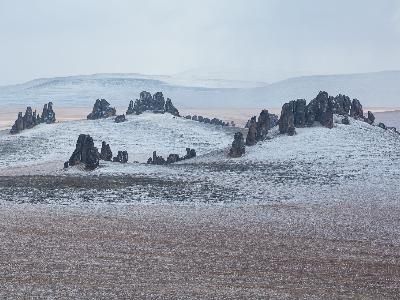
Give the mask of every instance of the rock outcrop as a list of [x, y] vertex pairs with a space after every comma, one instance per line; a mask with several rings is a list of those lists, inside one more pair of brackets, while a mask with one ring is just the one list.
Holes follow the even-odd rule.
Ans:
[[105, 161], [112, 161], [113, 155], [109, 144], [108, 144], [104, 141], [103, 140], [100, 155], [100, 159], [104, 160]]
[[30, 129], [39, 124], [44, 123], [48, 124], [53, 123], [56, 121], [54, 112], [52, 106], [52, 102], [48, 102], [50, 103], [44, 105], [42, 117], [34, 111], [33, 112], [31, 107], [27, 107], [24, 115], [22, 115], [22, 112], [19, 112], [16, 120], [10, 131], [11, 134], [16, 134], [20, 132], [25, 129]]
[[249, 129], [246, 138], [246, 145], [248, 146], [252, 146], [256, 144], [257, 142], [265, 140], [267, 136], [268, 132], [270, 128], [270, 115], [268, 111], [269, 110], [262, 110], [257, 120], [255, 116], [250, 119], [248, 126]]
[[113, 162], [126, 163], [128, 162], [128, 155], [127, 151], [118, 151], [118, 152], [117, 156], [113, 158]]
[[[74, 166], [78, 164], [84, 164], [86, 169], [92, 170], [98, 167], [99, 163], [100, 155], [97, 148], [94, 145], [93, 139], [90, 135], [80, 134], [77, 141], [75, 149], [68, 162], [68, 166]], [[63, 165], [66, 167], [66, 164]]]
[[281, 134], [286, 134], [291, 135], [291, 136], [295, 134], [294, 115], [294, 111], [293, 113], [294, 107], [294, 101], [287, 103], [283, 105], [279, 122], [279, 130]]
[[350, 116], [357, 119], [363, 119], [364, 117], [363, 108], [359, 100], [355, 99], [353, 99], [350, 111]]
[[111, 117], [116, 115], [116, 109], [111, 107], [107, 100], [103, 99], [97, 99], [93, 107], [93, 109], [91, 113], [87, 116], [87, 119], [92, 120]]
[[364, 120], [371, 125], [374, 123], [375, 119], [375, 118], [374, 114], [370, 111], [368, 111], [368, 115], [366, 119]]
[[115, 117], [114, 121], [116, 122], [114, 123], [121, 123], [126, 121], [126, 118], [124, 113], [123, 115], [119, 115]]
[[333, 104], [332, 109], [334, 114], [345, 115], [349, 115], [352, 103], [352, 102], [348, 96], [339, 94], [340, 95], [336, 96], [333, 100]]
[[225, 122], [217, 118], [213, 118], [211, 119], [206, 117], [194, 115], [195, 116], [188, 116], [184, 117], [187, 119], [191, 119], [194, 121], [198, 121], [198, 122], [210, 124], [215, 125], [226, 126], [230, 126], [230, 124], [229, 122]]
[[248, 146], [252, 146], [256, 144], [257, 142], [256, 138], [257, 132], [257, 125], [256, 116], [255, 116], [251, 118], [250, 123], [248, 128], [248, 132], [246, 138], [246, 145]]
[[229, 152], [229, 156], [233, 158], [237, 158], [240, 157], [245, 154], [245, 146], [243, 134], [241, 132], [237, 132], [234, 136], [234, 141], [232, 142], [232, 146]]
[[329, 128], [333, 128], [333, 108], [334, 98], [329, 96], [327, 92], [320, 92], [315, 99], [314, 99], [308, 104], [306, 112], [306, 124], [311, 127], [315, 121], [320, 122], [322, 126]]
[[140, 98], [135, 100], [135, 103], [132, 99], [130, 102], [126, 114], [135, 114], [139, 115], [146, 111], [150, 111], [154, 113], [163, 113], [167, 112], [175, 116], [179, 116], [179, 112], [173, 104], [171, 99], [167, 98], [166, 102], [162, 92], [157, 92], [152, 96], [148, 91], [144, 91], [140, 93]]
[[182, 157], [181, 157], [177, 154], [169, 154], [166, 161], [162, 156], [157, 155], [156, 151], [154, 151], [152, 157], [151, 157], [147, 160], [147, 164], [152, 164], [159, 165], [170, 164], [184, 160], [190, 159], [196, 157], [196, 153], [195, 149], [187, 148], [186, 149], [186, 153], [187, 154]]
[[55, 112], [54, 112], [53, 108], [53, 104], [52, 102], [48, 102], [50, 103], [44, 105], [41, 118], [41, 122], [43, 123], [50, 124], [55, 122], [56, 120]]
[[167, 99], [165, 105], [165, 112], [169, 113], [175, 116], [179, 116], [179, 112], [177, 108], [172, 104], [172, 100], [168, 98]]

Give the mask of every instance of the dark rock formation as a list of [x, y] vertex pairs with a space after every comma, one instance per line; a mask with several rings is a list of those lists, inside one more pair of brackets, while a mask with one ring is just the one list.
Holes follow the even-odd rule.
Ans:
[[[229, 122], [225, 122], [217, 118], [213, 118], [211, 119], [206, 117], [194, 115], [191, 119], [194, 121], [202, 122], [208, 124], [223, 126], [229, 126]], [[190, 119], [190, 115], [185, 118]]]
[[181, 160], [178, 154], [169, 154], [169, 157], [168, 155], [166, 163], [169, 164], [177, 162]]
[[95, 103], [92, 111], [87, 117], [87, 119], [92, 120], [98, 119], [112, 117], [110, 116], [115, 116], [116, 112], [116, 109], [111, 107], [109, 103], [104, 99], [97, 99]]
[[162, 165], [166, 164], [166, 163], [165, 159], [161, 156], [157, 156], [157, 155], [156, 151], [153, 151], [153, 153], [152, 157], [149, 158], [147, 162], [149, 164]]
[[67, 161], [65, 162], [64, 163], [64, 169], [68, 168], [69, 166], [69, 162]]
[[162, 92], [156, 92], [153, 96], [148, 92], [144, 91], [140, 93], [140, 98], [135, 100], [134, 103], [132, 99], [130, 102], [126, 114], [140, 114], [146, 111], [151, 111], [155, 113], [164, 113], [166, 112], [179, 117], [179, 112], [172, 103], [171, 99], [167, 98], [166, 102]]
[[50, 103], [44, 105], [42, 117], [36, 113], [36, 111], [33, 112], [31, 107], [27, 107], [24, 115], [19, 111], [17, 119], [9, 132], [12, 134], [16, 134], [20, 132], [25, 129], [29, 129], [41, 123], [45, 123], [49, 124], [55, 122], [55, 114], [52, 107], [52, 102], [48, 102]]
[[270, 115], [268, 111], [269, 110], [262, 110], [257, 120], [255, 116], [251, 118], [247, 125], [249, 126], [248, 129], [249, 127], [248, 133], [246, 139], [246, 145], [249, 146], [255, 145], [257, 142], [265, 140], [267, 136], [268, 132], [270, 128]]
[[113, 158], [113, 162], [126, 163], [128, 162], [128, 155], [127, 151], [118, 151], [118, 152], [117, 156]]
[[294, 117], [294, 112], [293, 114], [294, 106], [294, 102], [292, 101], [293, 102], [286, 103], [283, 105], [280, 118], [279, 121], [279, 130], [281, 134], [286, 134], [293, 135], [295, 134]]
[[254, 117], [252, 117], [250, 121], [249, 128], [246, 139], [246, 145], [248, 146], [252, 146], [256, 144], [257, 142], [256, 138], [257, 134], [257, 123], [255, 115]]
[[186, 118], [185, 119], [191, 120], [192, 118], [192, 116], [188, 115], [184, 117]]
[[245, 152], [245, 146], [243, 134], [241, 132], [237, 132], [234, 136], [234, 141], [232, 142], [232, 146], [229, 153], [229, 156], [233, 158], [241, 157]]
[[348, 115], [350, 112], [351, 107], [352, 103], [349, 97], [344, 95], [339, 94], [339, 95], [334, 98], [333, 100], [333, 104], [332, 109], [334, 114], [344, 115]]
[[368, 116], [365, 121], [371, 125], [374, 123], [375, 119], [375, 118], [374, 114], [370, 111], [368, 111]]
[[350, 121], [348, 116], [347, 115], [342, 119], [341, 123], [342, 121], [342, 124], [346, 125], [350, 125]]
[[364, 119], [363, 108], [359, 100], [355, 99], [353, 99], [350, 111], [350, 116], [357, 119]]
[[24, 120], [22, 114], [22, 112], [19, 112], [18, 115], [17, 119], [12, 127], [10, 131], [11, 134], [16, 134], [24, 130]]
[[121, 115], [116, 116], [114, 121], [117, 123], [125, 122], [126, 120], [125, 114]]
[[100, 155], [97, 148], [94, 145], [93, 139], [90, 135], [80, 134], [76, 144], [76, 148], [70, 158], [68, 163], [70, 167], [81, 163], [85, 164], [86, 169], [92, 170], [98, 167], [99, 163]]
[[306, 111], [307, 107], [306, 100], [302, 99], [299, 99], [295, 101], [294, 100], [292, 104], [294, 116], [294, 126], [299, 128], [304, 127], [305, 127], [306, 123]]
[[383, 129], [387, 130], [387, 128], [385, 124], [383, 123], [379, 123], [378, 126], [379, 127]]
[[112, 161], [113, 155], [109, 144], [108, 144], [104, 141], [103, 141], [100, 155], [100, 159], [104, 160], [105, 161]]
[[261, 141], [265, 140], [269, 130], [270, 122], [268, 110], [262, 110], [258, 118], [256, 130], [256, 141]]
[[187, 148], [186, 149], [186, 155], [182, 158], [186, 160], [186, 159], [190, 159], [196, 157], [197, 154], [196, 153], [195, 149]]
[[153, 164], [158, 165], [171, 164], [180, 161], [193, 158], [196, 157], [196, 153], [195, 149], [187, 148], [186, 149], [186, 155], [183, 157], [181, 157], [177, 154], [169, 154], [166, 161], [162, 156], [157, 156], [157, 155], [156, 151], [153, 152], [153, 156], [151, 157], [147, 160], [147, 164]]
[[279, 117], [275, 114], [269, 114], [270, 124], [269, 128], [272, 128], [278, 125], [279, 123]]
[[50, 103], [44, 105], [41, 118], [41, 122], [43, 123], [50, 124], [56, 122], [55, 113], [53, 110], [53, 104], [52, 102], [48, 102]]
[[167, 100], [165, 104], [165, 112], [169, 113], [175, 116], [179, 116], [179, 112], [176, 108], [172, 103], [171, 99], [167, 98]]
[[333, 106], [334, 98], [329, 96], [327, 92], [320, 92], [315, 99], [314, 99], [308, 104], [306, 112], [306, 124], [311, 127], [315, 121], [319, 121], [322, 125], [328, 128], [333, 128]]

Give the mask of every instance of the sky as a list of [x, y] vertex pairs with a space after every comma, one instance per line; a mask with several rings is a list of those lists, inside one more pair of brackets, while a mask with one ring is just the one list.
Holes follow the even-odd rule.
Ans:
[[19, 83], [35, 78], [100, 73], [135, 73], [191, 76], [272, 82], [295, 76], [358, 73], [400, 69], [400, 1], [391, 0], [196, 0], [5, 0], [0, 0], [0, 85]]

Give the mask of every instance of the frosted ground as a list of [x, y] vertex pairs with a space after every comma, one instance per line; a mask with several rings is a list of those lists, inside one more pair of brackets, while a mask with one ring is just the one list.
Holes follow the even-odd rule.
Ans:
[[[209, 125], [165, 115], [144, 114], [139, 116], [128, 116], [128, 122], [117, 124], [111, 119], [92, 121], [72, 121], [48, 125], [42, 124], [13, 137], [3, 130], [0, 135], [0, 298], [121, 299], [378, 299], [397, 299], [400, 292], [400, 204], [400, 137], [396, 134], [352, 119], [349, 126], [341, 125], [338, 117], [333, 130], [316, 125], [311, 128], [297, 129], [298, 135], [291, 137], [278, 135], [276, 128], [271, 130], [268, 140], [253, 147], [247, 147], [245, 157], [230, 160], [226, 155], [236, 129]], [[130, 161], [126, 164], [101, 162], [100, 168], [90, 173], [77, 166], [63, 171], [63, 162], [70, 157], [79, 133], [92, 134], [98, 147], [103, 139], [110, 143], [113, 151], [128, 149]], [[163, 156], [173, 152], [184, 154], [186, 147], [194, 147], [198, 153], [197, 158], [166, 166], [154, 166], [143, 163], [154, 149]]]

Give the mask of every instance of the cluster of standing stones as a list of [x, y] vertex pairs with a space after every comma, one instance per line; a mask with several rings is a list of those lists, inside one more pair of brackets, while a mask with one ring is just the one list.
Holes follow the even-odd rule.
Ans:
[[187, 154], [182, 157], [181, 157], [177, 154], [169, 154], [166, 160], [161, 156], [157, 156], [156, 150], [155, 152], [154, 150], [152, 157], [148, 158], [147, 164], [162, 165], [175, 163], [184, 160], [190, 159], [196, 157], [196, 153], [195, 149], [187, 148], [186, 149], [186, 153]]
[[24, 115], [22, 115], [22, 112], [19, 112], [16, 120], [10, 131], [11, 134], [15, 134], [19, 133], [23, 130], [32, 128], [37, 125], [43, 123], [50, 124], [56, 122], [55, 113], [53, 110], [53, 104], [54, 103], [50, 102], [44, 105], [42, 115], [37, 114], [36, 110], [33, 112], [31, 107], [27, 107]]
[[[236, 133], [229, 154], [230, 157], [241, 157], [245, 152], [245, 145], [252, 146], [258, 142], [265, 140], [269, 129], [279, 124], [279, 130], [280, 134], [285, 134], [292, 136], [296, 134], [296, 128], [310, 127], [317, 121], [323, 126], [329, 128], [333, 128], [334, 122], [334, 114], [342, 116], [341, 124], [350, 125], [349, 117], [366, 122], [374, 126], [375, 116], [370, 110], [365, 118], [363, 108], [359, 100], [355, 99], [352, 100], [347, 96], [339, 94], [335, 97], [329, 96], [327, 92], [322, 91], [307, 105], [306, 99], [300, 99], [292, 101], [283, 105], [279, 121], [275, 122], [271, 122], [271, 116], [266, 109], [259, 114], [258, 120], [254, 117], [248, 121], [246, 125], [248, 132], [245, 143], [242, 132]], [[386, 130], [390, 130], [400, 134], [395, 127], [388, 127], [380, 122], [377, 126]]]
[[127, 115], [131, 114], [135, 114], [137, 115], [141, 114], [146, 111], [151, 111], [154, 113], [169, 113], [175, 116], [180, 116], [178, 111], [172, 103], [172, 100], [168, 98], [165, 100], [162, 92], [158, 92], [153, 95], [146, 91], [140, 92], [140, 97], [134, 101], [132, 99], [130, 102], [128, 108], [126, 112]]
[[232, 120], [229, 124], [229, 122], [225, 122], [217, 118], [210, 118], [201, 116], [193, 115], [195, 116], [188, 115], [184, 117], [186, 118], [185, 119], [196, 121], [207, 124], [217, 125], [224, 126], [230, 126], [235, 127], [235, 124]]
[[[87, 170], [92, 170], [98, 167], [100, 160], [124, 163], [128, 162], [128, 155], [127, 151], [118, 151], [117, 157], [113, 157], [110, 145], [103, 141], [100, 153], [94, 145], [93, 138], [89, 135], [81, 134], [77, 141], [75, 150], [68, 161], [64, 163], [64, 169], [70, 166], [74, 166], [78, 164], [83, 164]], [[146, 111], [150, 111], [154, 113], [169, 113], [175, 116], [180, 117], [179, 112], [172, 103], [171, 99], [165, 100], [162, 92], [158, 92], [152, 95], [148, 92], [144, 91], [140, 93], [140, 98], [134, 102], [130, 101], [126, 115], [133, 114], [138, 115]], [[97, 99], [93, 107], [92, 111], [86, 118], [92, 120], [107, 118], [112, 117], [116, 115], [116, 109], [111, 107], [109, 102], [104, 99]], [[156, 151], [153, 152], [153, 157], [149, 158], [147, 163], [160, 165], [174, 163], [183, 160], [192, 158], [196, 156], [196, 151], [187, 147], [187, 153], [183, 158], [176, 154], [170, 154], [166, 160], [161, 156], [157, 156]], [[124, 113], [123, 115], [117, 115], [114, 120], [117, 124], [126, 121], [126, 117]]]
[[117, 162], [124, 163], [128, 162], [128, 155], [127, 151], [118, 151], [117, 157], [114, 157], [109, 144], [103, 141], [101, 151], [99, 154], [98, 148], [94, 146], [93, 138], [89, 135], [84, 134], [80, 134], [77, 141], [75, 149], [69, 160], [64, 163], [64, 168], [68, 168], [70, 166], [74, 166], [79, 164], [83, 164], [87, 170], [92, 170], [96, 169], [99, 165], [100, 160]]

